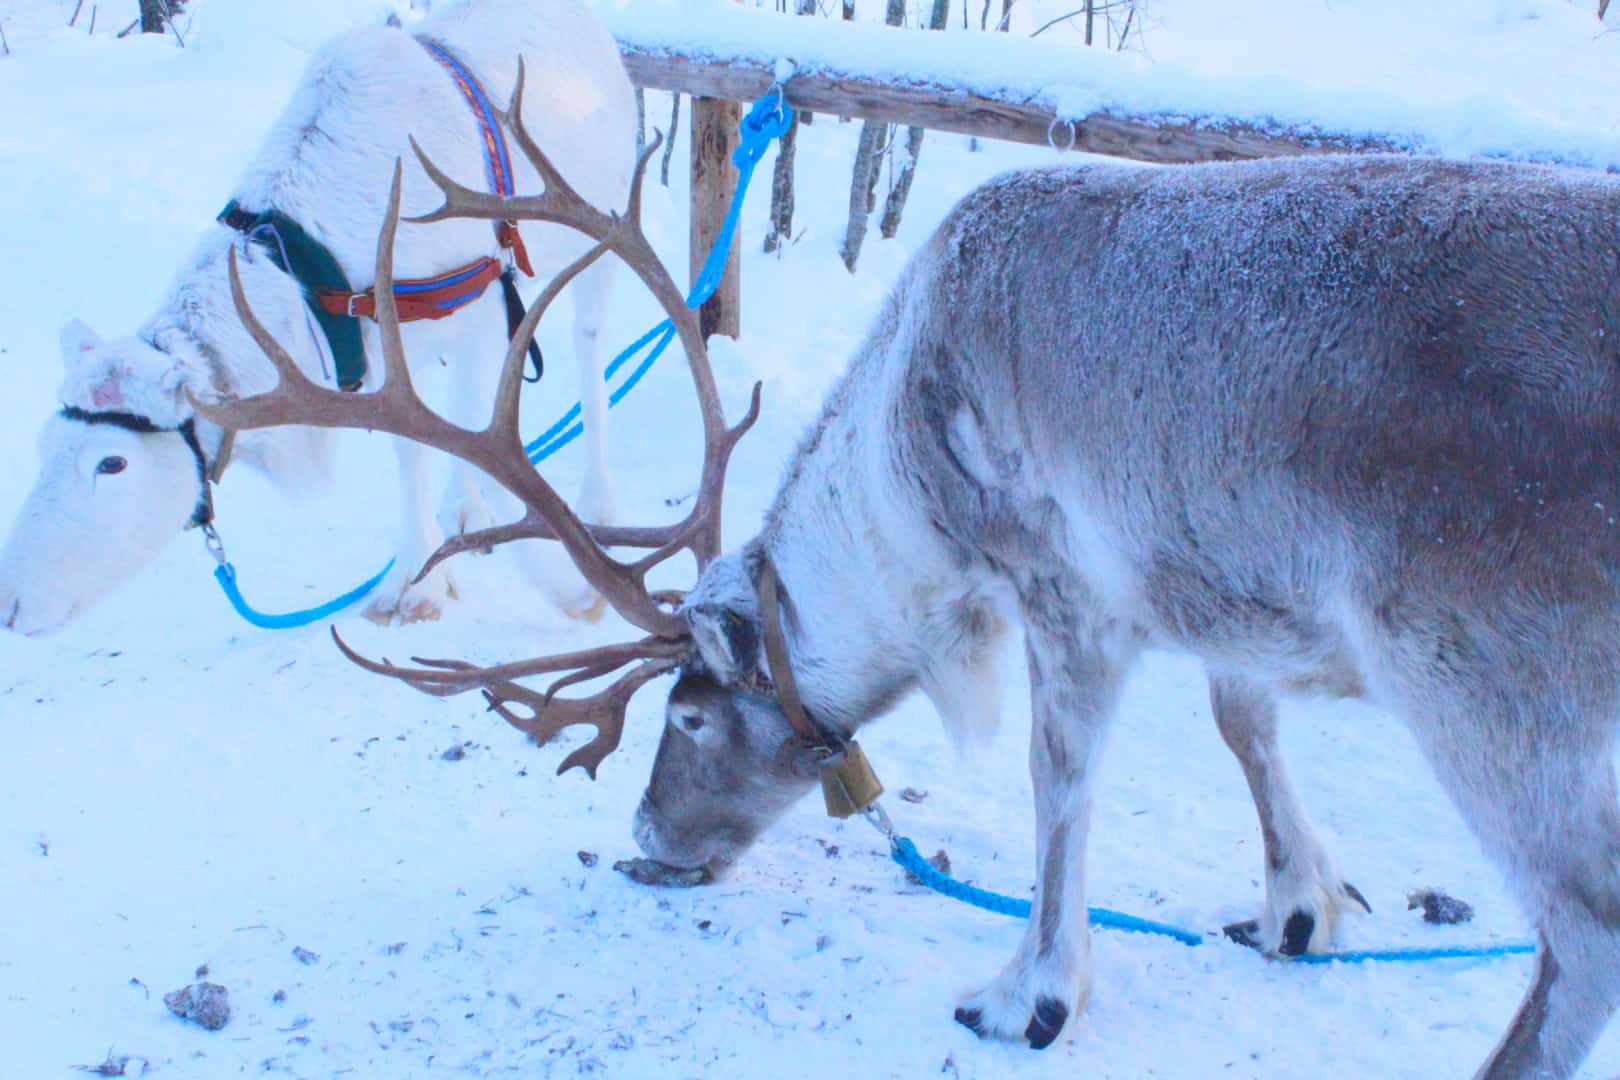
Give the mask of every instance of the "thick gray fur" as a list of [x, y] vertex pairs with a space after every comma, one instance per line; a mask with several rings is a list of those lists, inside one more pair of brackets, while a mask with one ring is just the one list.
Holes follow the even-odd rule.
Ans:
[[[1403, 717], [1459, 810], [1513, 886], [1544, 943], [1533, 989], [1478, 1075], [1492, 1079], [1571, 1076], [1620, 1002], [1620, 832], [1612, 757], [1620, 662], [1620, 181], [1538, 167], [1359, 156], [1161, 169], [1090, 167], [1013, 173], [964, 199], [912, 263], [789, 470], [761, 535], [705, 575], [690, 608], [703, 654], [679, 688], [637, 833], [651, 856], [722, 861], [735, 855], [809, 780], [780, 715], [759, 692], [759, 658], [735, 652], [751, 635], [716, 631], [714, 619], [758, 619], [748, 593], [760, 558], [772, 559], [783, 581], [792, 664], [809, 710], [826, 724], [850, 732], [920, 685], [956, 732], [969, 732], [993, 706], [995, 644], [1006, 616], [1025, 625], [1034, 715], [1031, 749], [1038, 833], [1035, 916], [1013, 961], [957, 1014], [982, 1034], [1043, 1044], [1090, 990], [1084, 866], [1089, 787], [1121, 684], [1144, 647], [1178, 648], [1205, 659], [1220, 724], [1255, 789], [1268, 844], [1268, 923], [1272, 947], [1291, 904], [1330, 925], [1343, 892], [1275, 755], [1274, 697], [1303, 692], [1359, 694]], [[776, 777], [781, 798], [717, 791], [718, 758], [742, 754]]]

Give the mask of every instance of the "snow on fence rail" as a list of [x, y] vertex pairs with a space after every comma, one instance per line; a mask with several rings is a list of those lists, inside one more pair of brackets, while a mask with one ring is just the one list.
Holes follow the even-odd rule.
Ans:
[[[694, 275], [724, 216], [736, 179], [729, 160], [741, 103], [759, 98], [784, 74], [786, 99], [799, 109], [1163, 164], [1234, 160], [1323, 152], [1425, 152], [1457, 157], [1486, 156], [1620, 170], [1620, 135], [1609, 129], [1573, 125], [1524, 105], [1507, 92], [1446, 99], [1357, 87], [1307, 86], [1273, 78], [1215, 79], [1106, 51], [985, 33], [939, 33], [820, 19], [792, 18], [721, 4], [694, 9], [640, 3], [601, 12], [617, 37], [629, 75], [638, 86], [693, 96], [692, 242]], [[735, 248], [726, 279], [702, 313], [705, 331], [736, 335], [739, 289]]]

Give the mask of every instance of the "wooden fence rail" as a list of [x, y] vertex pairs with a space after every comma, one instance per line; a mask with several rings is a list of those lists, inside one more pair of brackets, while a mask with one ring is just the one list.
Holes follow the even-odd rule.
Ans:
[[[730, 203], [736, 173], [729, 167], [740, 103], [759, 99], [784, 75], [783, 93], [796, 109], [1163, 164], [1238, 160], [1324, 152], [1412, 151], [1426, 148], [1423, 137], [1335, 133], [1304, 124], [1254, 122], [1230, 118], [1140, 114], [1075, 106], [1074, 102], [1101, 101], [1100, 88], [1111, 81], [1140, 87], [1154, 76], [1119, 68], [1120, 58], [1048, 43], [1013, 40], [1001, 34], [976, 35], [970, 51], [963, 50], [964, 36], [816, 19], [777, 18], [746, 11], [693, 23], [691, 16], [638, 7], [610, 20], [632, 81], [640, 87], [689, 94], [693, 99], [692, 263], [694, 275]], [[737, 335], [740, 292], [735, 256], [724, 280], [702, 315], [706, 331]], [[1150, 93], [1135, 100], [1160, 100]]]

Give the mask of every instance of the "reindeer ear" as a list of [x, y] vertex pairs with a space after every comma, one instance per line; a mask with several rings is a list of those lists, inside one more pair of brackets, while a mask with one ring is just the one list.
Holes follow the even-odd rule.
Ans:
[[760, 671], [762, 631], [753, 575], [748, 562], [738, 554], [729, 554], [717, 559], [707, 568], [686, 600], [682, 610], [691, 629], [700, 658], [712, 676], [724, 686]]
[[90, 327], [80, 320], [75, 318], [62, 327], [59, 340], [64, 363], [70, 367], [78, 363], [83, 354], [92, 350], [101, 344], [101, 339]]
[[722, 685], [729, 685], [757, 670], [761, 638], [761, 629], [755, 615], [721, 604], [700, 604], [686, 608], [687, 620], [692, 629], [694, 642], [704, 664]]

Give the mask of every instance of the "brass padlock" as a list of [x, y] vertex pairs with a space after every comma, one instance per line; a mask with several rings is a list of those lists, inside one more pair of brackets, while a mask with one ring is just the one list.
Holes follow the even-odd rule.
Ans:
[[850, 741], [844, 751], [828, 759], [822, 766], [820, 776], [828, 815], [837, 818], [847, 818], [864, 811], [882, 795], [884, 789], [863, 752], [856, 742]]

